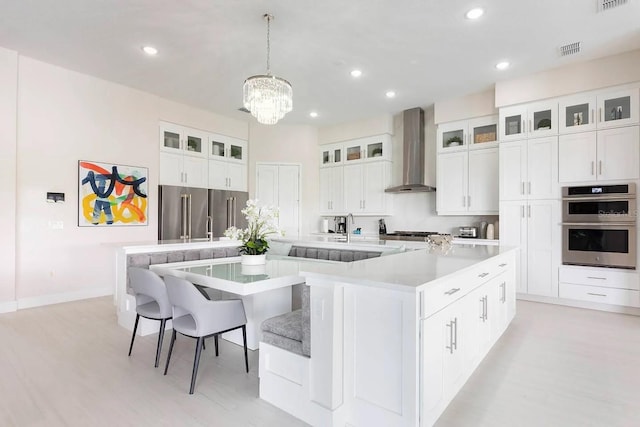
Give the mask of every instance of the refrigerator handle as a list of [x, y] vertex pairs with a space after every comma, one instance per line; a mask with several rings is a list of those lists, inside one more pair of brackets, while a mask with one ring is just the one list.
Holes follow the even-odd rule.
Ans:
[[236, 197], [232, 197], [233, 210], [232, 215], [233, 226], [236, 226], [236, 223], [237, 207], [236, 205], [237, 199]]
[[232, 225], [232, 198], [228, 198], [226, 199], [227, 207], [227, 228], [231, 227]]
[[182, 218], [180, 238], [186, 238], [186, 222], [187, 218], [186, 205], [186, 195], [183, 194], [179, 197], [181, 197], [181, 206]]
[[188, 196], [188, 208], [189, 212], [188, 221], [188, 238], [192, 238], [192, 196], [190, 193]]

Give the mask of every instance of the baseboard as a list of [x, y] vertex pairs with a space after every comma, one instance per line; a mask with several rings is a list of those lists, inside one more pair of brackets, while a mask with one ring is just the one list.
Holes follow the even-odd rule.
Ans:
[[18, 305], [17, 301], [7, 301], [5, 302], [0, 302], [0, 314], [2, 313], [6, 313], [13, 312], [17, 311]]
[[521, 294], [519, 293], [515, 295], [517, 299], [526, 301], [544, 303], [566, 306], [570, 307], [604, 311], [615, 313], [635, 315], [640, 317], [640, 308], [621, 306], [584, 301], [574, 300], [552, 297], [541, 296], [526, 294]]
[[110, 288], [101, 288], [65, 293], [45, 295], [36, 297], [24, 298], [19, 298], [17, 301], [17, 309], [23, 309], [61, 303], [99, 297], [113, 295], [113, 288], [109, 287]]

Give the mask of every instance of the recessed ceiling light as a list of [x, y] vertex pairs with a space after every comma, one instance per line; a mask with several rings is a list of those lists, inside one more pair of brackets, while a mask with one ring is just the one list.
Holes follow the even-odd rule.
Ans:
[[479, 18], [484, 14], [484, 10], [481, 8], [474, 8], [470, 10], [465, 14], [466, 18], [470, 20], [475, 20]]
[[351, 76], [357, 78], [361, 76], [362, 75], [362, 71], [358, 69], [355, 69], [350, 72]]
[[504, 61], [500, 62], [495, 65], [496, 69], [500, 70], [504, 70], [508, 68], [509, 68], [510, 64], [508, 61]]
[[152, 56], [157, 54], [158, 52], [159, 51], [155, 48], [151, 46], [146, 46], [142, 47], [142, 49], [145, 53]]
[[385, 95], [386, 95], [387, 98], [394, 98], [396, 95], [396, 93], [397, 92], [389, 90], [391, 91], [387, 91]]
[[309, 113], [309, 115], [311, 118], [315, 118], [318, 117], [318, 113], [314, 111], [313, 111]]

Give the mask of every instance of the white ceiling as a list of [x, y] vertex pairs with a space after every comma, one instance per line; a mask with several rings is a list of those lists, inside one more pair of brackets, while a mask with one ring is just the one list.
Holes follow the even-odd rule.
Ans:
[[[564, 65], [640, 48], [640, 0], [628, 0], [628, 4], [603, 12], [597, 12], [597, 0], [299, 0], [0, 0], [0, 45], [25, 55], [229, 116], [248, 119], [249, 115], [236, 111], [242, 104], [242, 83], [247, 76], [266, 72], [266, 24], [262, 17], [267, 11], [276, 17], [271, 26], [271, 72], [290, 81], [294, 89], [294, 109], [280, 123], [325, 125], [351, 121], [433, 103], [486, 89], [496, 82]], [[559, 57], [558, 46], [581, 40], [583, 51], [571, 57]], [[463, 14], [473, 6], [483, 6], [487, 12], [478, 22], [467, 21]], [[161, 52], [151, 59], [140, 52], [143, 45], [154, 45]], [[493, 66], [502, 58], [512, 62], [510, 70], [499, 72]], [[360, 68], [364, 75], [356, 81], [348, 74], [352, 68]], [[386, 99], [385, 91], [392, 89], [398, 93], [396, 99]], [[307, 115], [312, 109], [320, 114], [316, 120]]]

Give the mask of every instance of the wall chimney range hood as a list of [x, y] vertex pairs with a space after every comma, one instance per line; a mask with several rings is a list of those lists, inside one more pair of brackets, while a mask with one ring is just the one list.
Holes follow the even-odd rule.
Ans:
[[425, 159], [424, 134], [424, 111], [419, 107], [402, 111], [403, 121], [403, 184], [387, 188], [384, 192], [395, 193], [418, 192], [430, 192], [437, 191], [435, 187], [424, 184], [424, 175], [425, 171], [424, 167]]

